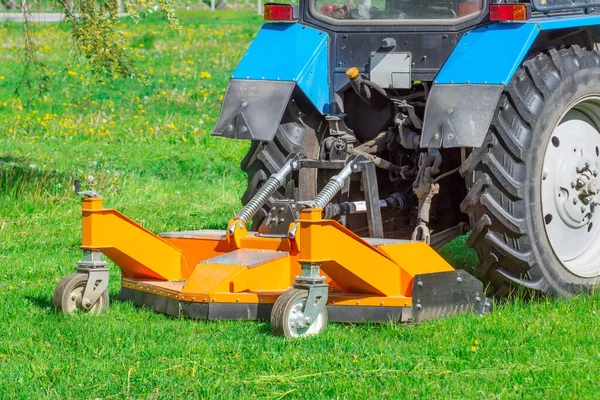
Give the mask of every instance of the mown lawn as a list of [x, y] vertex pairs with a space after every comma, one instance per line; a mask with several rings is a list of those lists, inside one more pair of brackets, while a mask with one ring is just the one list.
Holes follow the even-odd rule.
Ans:
[[[105, 315], [64, 317], [50, 308], [51, 293], [61, 277], [71, 272], [79, 256], [79, 203], [71, 188], [74, 177], [105, 194], [107, 206], [117, 208], [153, 231], [221, 228], [237, 209], [246, 177], [237, 168], [249, 144], [209, 137], [227, 80], [261, 22], [255, 15], [239, 13], [182, 12], [183, 30], [179, 35], [157, 20], [125, 25], [125, 44], [147, 79], [93, 78], [86, 63], [72, 52], [66, 25], [35, 26], [40, 56], [47, 67], [51, 90], [40, 97], [18, 85], [24, 73], [19, 61], [23, 43], [20, 25], [0, 25], [0, 322], [0, 398], [424, 398], [598, 398], [600, 367], [600, 296], [576, 298], [568, 301], [538, 300], [529, 303], [513, 299], [497, 306], [495, 313], [486, 317], [462, 316], [420, 325], [331, 325], [323, 336], [293, 341], [271, 337], [269, 323], [202, 322], [171, 318], [116, 301]], [[475, 269], [476, 261], [460, 239], [442, 251], [456, 267]], [[113, 267], [110, 295], [118, 294], [118, 269]]]

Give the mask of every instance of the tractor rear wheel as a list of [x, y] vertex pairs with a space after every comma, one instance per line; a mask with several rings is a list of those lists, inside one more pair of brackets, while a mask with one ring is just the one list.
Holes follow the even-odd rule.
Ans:
[[471, 153], [462, 169], [469, 191], [461, 206], [462, 211], [469, 215], [472, 229], [468, 244], [476, 249], [482, 264], [479, 273], [493, 284], [497, 296], [506, 295], [512, 287], [523, 286], [553, 295], [566, 297], [582, 291], [589, 291], [600, 283], [600, 203], [598, 173], [600, 169], [600, 53], [573, 47], [536, 54], [520, 67], [502, 95], [484, 145]]
[[[241, 169], [247, 173], [247, 188], [241, 199], [243, 204], [246, 205], [271, 175], [283, 167], [287, 157], [291, 154], [300, 152], [308, 157], [317, 158], [319, 153], [319, 142], [315, 130], [300, 121], [292, 119], [287, 111], [284, 120], [280, 126], [273, 141], [254, 141], [241, 163]], [[300, 188], [301, 192], [295, 194], [301, 200], [311, 200], [316, 196], [317, 184], [316, 170], [299, 170], [290, 187], [283, 187], [274, 194], [253, 219], [250, 230], [257, 230], [267, 215], [272, 205], [273, 201], [285, 198], [286, 189], [293, 189]]]

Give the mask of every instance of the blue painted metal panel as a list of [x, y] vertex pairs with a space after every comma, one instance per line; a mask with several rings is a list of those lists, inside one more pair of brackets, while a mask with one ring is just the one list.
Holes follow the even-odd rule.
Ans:
[[478, 28], [463, 36], [435, 79], [436, 84], [464, 84], [468, 83], [475, 84], [507, 84], [521, 63], [539, 31], [539, 27], [534, 24], [494, 24], [484, 27]]
[[298, 24], [281, 24], [265, 24], [259, 32], [241, 61], [233, 75], [235, 79], [295, 81], [299, 87], [321, 113], [327, 114], [330, 101], [330, 96], [328, 70], [328, 35], [318, 30]]
[[545, 18], [536, 18], [520, 23], [499, 23], [478, 28], [463, 36], [434, 81], [439, 84], [470, 84], [508, 84], [530, 48], [540, 31], [579, 27], [584, 26], [600, 25], [600, 16], [578, 15], [580, 16]]

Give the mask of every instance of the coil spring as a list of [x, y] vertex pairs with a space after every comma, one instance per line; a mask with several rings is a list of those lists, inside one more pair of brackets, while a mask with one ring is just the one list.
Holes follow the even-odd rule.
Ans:
[[314, 199], [315, 206], [318, 208], [324, 208], [343, 187], [336, 179], [331, 179], [318, 195]]
[[255, 215], [267, 201], [271, 195], [277, 191], [281, 184], [278, 179], [272, 176], [263, 184], [259, 190], [255, 195], [241, 211], [237, 214], [237, 219], [242, 221], [246, 223]]

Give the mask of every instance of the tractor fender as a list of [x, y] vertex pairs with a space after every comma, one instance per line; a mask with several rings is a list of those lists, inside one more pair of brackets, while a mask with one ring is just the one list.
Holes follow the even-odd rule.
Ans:
[[220, 116], [211, 135], [232, 138], [271, 141], [274, 137], [289, 102], [293, 99], [308, 104], [324, 116], [329, 112], [330, 94], [328, 74], [328, 35], [321, 31], [295, 23], [270, 23], [263, 26], [243, 57], [232, 77], [224, 96]]
[[534, 44], [541, 31], [556, 30], [600, 25], [600, 16], [583, 14], [575, 16], [561, 16], [542, 18], [535, 18], [519, 23], [497, 23], [477, 28], [470, 32], [464, 34], [436, 77], [427, 101], [421, 138], [421, 147], [428, 148], [477, 147], [482, 145], [497, 107], [500, 96]]

